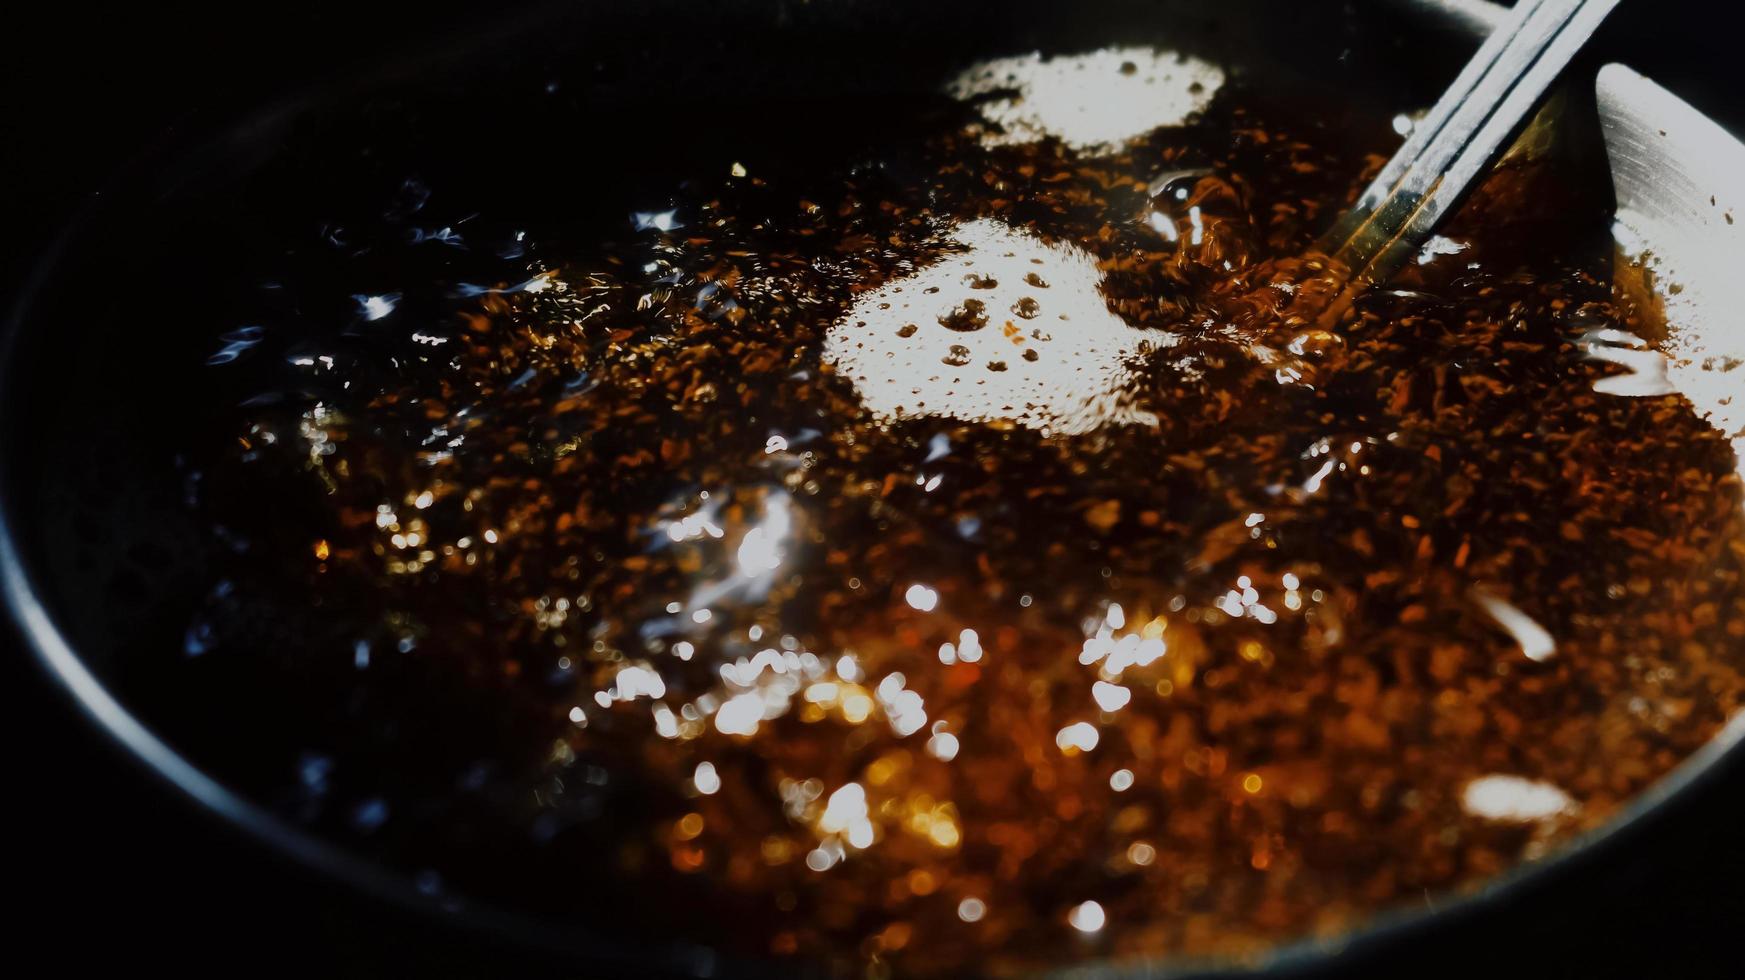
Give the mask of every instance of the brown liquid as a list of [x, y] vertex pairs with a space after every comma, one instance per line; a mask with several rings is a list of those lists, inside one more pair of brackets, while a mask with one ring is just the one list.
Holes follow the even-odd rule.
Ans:
[[[1614, 368], [1584, 359], [1580, 338], [1597, 327], [1649, 330], [1611, 291], [1606, 214], [1561, 196], [1558, 174], [1505, 171], [1447, 234], [1464, 245], [1366, 298], [1337, 331], [1314, 331], [1287, 313], [1314, 273], [1294, 261], [1387, 150], [1375, 124], [1340, 125], [1253, 93], [1225, 92], [1196, 126], [1157, 131], [1118, 153], [1080, 154], [1051, 141], [984, 149], [957, 119], [804, 193], [749, 175], [699, 178], [672, 219], [573, 257], [550, 255], [535, 288], [470, 300], [464, 320], [427, 322], [430, 356], [328, 398], [236, 410], [234, 450], [205, 464], [202, 517], [236, 541], [200, 624], [201, 656], [160, 668], [195, 717], [206, 700], [269, 692], [309, 750], [299, 769], [238, 777], [297, 818], [446, 887], [615, 933], [691, 940], [871, 974], [1010, 973], [1107, 956], [1244, 953], [1483, 879], [1602, 821], [1709, 738], [1745, 697], [1741, 500], [1730, 449], [1678, 396], [1628, 398], [1592, 390]], [[875, 413], [864, 391], [892, 380], [831, 369], [832, 328], [942, 345], [914, 381], [919, 402], [1033, 378], [1083, 352], [1085, 317], [1109, 315], [1132, 343], [1098, 362], [1114, 380], [1083, 429], [1027, 403], [976, 423], [918, 403]], [[926, 300], [959, 311], [943, 319], [845, 320], [859, 297], [967, 256], [962, 229], [982, 219], [1095, 268], [1104, 310], [1060, 312], [1077, 265], [970, 274]], [[1549, 654], [1484, 608], [1501, 599], [1551, 635]], [[1213, 170], [1152, 199], [1151, 178], [1187, 166]]]

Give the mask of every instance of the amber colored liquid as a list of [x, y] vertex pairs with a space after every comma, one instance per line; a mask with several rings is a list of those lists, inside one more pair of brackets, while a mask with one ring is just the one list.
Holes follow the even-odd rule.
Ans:
[[[1630, 397], [1593, 390], [1617, 368], [1585, 358], [1581, 339], [1597, 328], [1651, 329], [1613, 290], [1606, 212], [1561, 194], [1557, 172], [1510, 170], [1479, 195], [1436, 253], [1324, 332], [1289, 317], [1301, 254], [1393, 144], [1384, 121], [1348, 118], [1231, 87], [1197, 118], [1111, 151], [1077, 151], [1053, 141], [984, 146], [968, 114], [925, 109], [883, 155], [796, 179], [722, 162], [611, 239], [528, 249], [528, 279], [416, 311], [384, 294], [359, 299], [359, 332], [396, 331], [398, 354], [367, 363], [336, 349], [293, 350], [274, 401], [217, 407], [234, 439], [189, 461], [201, 484], [190, 505], [213, 533], [212, 590], [181, 657], [135, 668], [179, 743], [294, 818], [445, 889], [612, 935], [692, 941], [851, 975], [1011, 973], [1110, 956], [1246, 953], [1478, 882], [1599, 823], [1708, 739], [1745, 697], [1742, 503], [1731, 449], [1676, 395]], [[257, 718], [259, 746], [244, 752], [224, 718]], [[939, 294], [892, 289], [962, 267]], [[1152, 189], [1159, 173], [1205, 170]]]

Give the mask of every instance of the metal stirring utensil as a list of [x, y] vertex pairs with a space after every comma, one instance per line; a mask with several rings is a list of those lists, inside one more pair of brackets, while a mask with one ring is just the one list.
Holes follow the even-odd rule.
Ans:
[[1457, 208], [1468, 190], [1481, 180], [1505, 144], [1528, 119], [1557, 78], [1619, 0], [1520, 0], [1507, 20], [1495, 30], [1359, 198], [1321, 239], [1321, 250], [1331, 257], [1333, 268], [1346, 272], [1345, 286], [1321, 315], [1323, 325], [1337, 320], [1360, 291], [1387, 279], [1421, 249], [1445, 218]]

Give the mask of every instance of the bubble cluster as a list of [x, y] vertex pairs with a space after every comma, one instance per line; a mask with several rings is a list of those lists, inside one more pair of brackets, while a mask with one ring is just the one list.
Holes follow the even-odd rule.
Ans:
[[1151, 424], [1155, 416], [1132, 403], [1130, 360], [1142, 353], [1174, 344], [1171, 334], [1136, 329], [1108, 310], [1095, 257], [1067, 243], [1050, 243], [991, 218], [962, 222], [949, 231], [949, 251], [929, 265], [862, 295], [831, 329], [824, 357], [853, 382], [867, 409], [893, 420], [931, 416], [971, 421], [1010, 421], [1048, 433], [1076, 434], [1106, 425]]
[[1079, 151], [1106, 152], [1160, 127], [1177, 125], [1209, 104], [1226, 79], [1221, 68], [1198, 58], [1155, 48], [1134, 46], [1106, 48], [1080, 54], [1044, 56], [1039, 53], [988, 60], [966, 69], [949, 83], [951, 94], [974, 102], [991, 125], [983, 139], [992, 146], [1054, 138]]

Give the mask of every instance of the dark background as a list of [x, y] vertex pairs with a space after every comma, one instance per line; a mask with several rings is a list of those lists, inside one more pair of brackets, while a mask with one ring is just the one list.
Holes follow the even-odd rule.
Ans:
[[[0, 716], [5, 724], [4, 789], [8, 959], [74, 975], [121, 966], [188, 976], [592, 976], [586, 968], [548, 963], [393, 912], [284, 864], [195, 811], [104, 744], [0, 626]], [[0, 13], [0, 297], [6, 301], [59, 226], [128, 161], [190, 129], [450, 31], [484, 29], [530, 4], [387, 0], [363, 5], [314, 0], [293, 6], [258, 4], [202, 9], [145, 5], [115, 11], [72, 4]], [[1594, 860], [1470, 917], [1333, 965], [1336, 976], [1745, 977], [1740, 924], [1745, 923], [1745, 763], [1737, 761]], [[1733, 4], [1707, 0], [1625, 0], [1603, 40], [1625, 59], [1733, 129], [1745, 134], [1745, 81]]]

